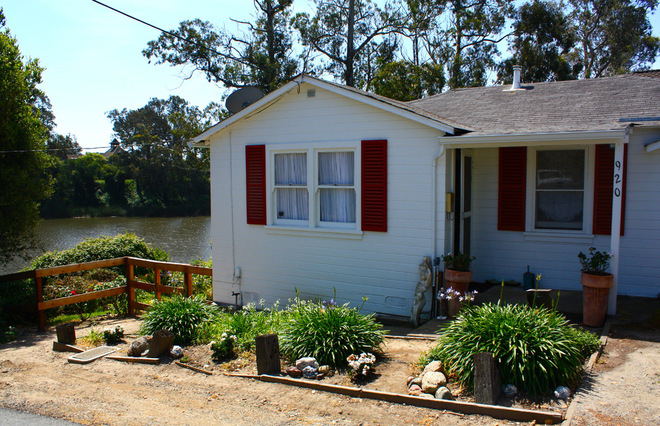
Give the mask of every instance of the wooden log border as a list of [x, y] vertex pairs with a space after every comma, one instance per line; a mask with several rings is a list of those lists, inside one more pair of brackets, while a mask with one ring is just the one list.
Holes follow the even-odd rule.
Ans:
[[562, 413], [532, 410], [449, 400], [433, 399], [373, 390], [337, 385], [325, 384], [317, 381], [291, 378], [279, 376], [243, 374], [234, 374], [228, 373], [227, 376], [253, 379], [266, 382], [283, 384], [338, 394], [358, 398], [365, 398], [427, 408], [452, 411], [467, 414], [485, 415], [495, 418], [517, 421], [528, 422], [536, 421], [541, 424], [553, 424], [560, 423], [563, 419]]

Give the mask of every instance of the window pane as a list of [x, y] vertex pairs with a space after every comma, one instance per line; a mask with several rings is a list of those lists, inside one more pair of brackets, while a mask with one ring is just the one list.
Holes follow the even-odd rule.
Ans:
[[536, 228], [541, 229], [558, 229], [581, 230], [583, 225], [583, 191], [538, 191], [536, 202]]
[[336, 189], [320, 189], [320, 220], [324, 222], [331, 222], [352, 223], [356, 223], [356, 197], [355, 190], [351, 189]]
[[537, 151], [537, 166], [536, 189], [584, 189], [585, 150], [551, 150], [549, 151]]
[[308, 220], [309, 216], [308, 210], [309, 206], [308, 199], [308, 193], [307, 189], [297, 188], [276, 188], [277, 206], [277, 218], [280, 219], [303, 220]]
[[307, 185], [307, 161], [305, 153], [289, 153], [287, 154], [275, 154], [275, 185]]
[[322, 152], [318, 154], [319, 172], [319, 185], [325, 185], [352, 186], [354, 183], [354, 152]]

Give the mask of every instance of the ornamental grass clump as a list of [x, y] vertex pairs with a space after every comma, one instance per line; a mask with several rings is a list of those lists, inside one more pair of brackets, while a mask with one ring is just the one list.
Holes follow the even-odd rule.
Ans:
[[309, 356], [314, 357], [321, 365], [325, 364], [335, 367], [345, 367], [348, 363], [347, 359], [349, 355], [376, 351], [383, 341], [385, 333], [380, 324], [376, 322], [373, 316], [360, 314], [360, 308], [351, 308], [348, 303], [339, 306], [332, 301], [328, 302], [316, 301], [304, 301], [297, 299], [288, 309], [286, 318], [283, 323], [280, 335], [280, 346], [282, 353], [292, 360]]
[[205, 327], [217, 317], [218, 313], [218, 309], [215, 305], [207, 304], [202, 296], [196, 296], [187, 298], [177, 295], [169, 299], [156, 302], [150, 310], [145, 314], [140, 330], [141, 334], [152, 334], [159, 330], [164, 329], [170, 331], [174, 334], [174, 344], [181, 345], [187, 345], [196, 341], [203, 331]]
[[581, 375], [583, 359], [598, 347], [599, 341], [595, 335], [572, 327], [564, 316], [553, 310], [542, 308], [532, 308], [522, 305], [506, 305], [486, 304], [478, 307], [468, 307], [462, 312], [462, 316], [442, 330], [436, 346], [420, 359], [421, 365], [436, 360], [441, 360], [455, 381], [469, 389], [473, 389], [473, 354], [480, 352], [490, 352], [499, 362], [501, 382], [512, 384], [532, 394], [547, 394], [560, 385], [573, 386]]
[[278, 332], [281, 326], [282, 318], [285, 312], [278, 310], [279, 305], [276, 303], [270, 308], [265, 308], [265, 302], [261, 300], [258, 309], [256, 304], [251, 303], [234, 312], [225, 312], [221, 313], [217, 320], [205, 331], [208, 335], [205, 340], [221, 341], [223, 335], [228, 335], [235, 336], [234, 348], [238, 351], [249, 351], [255, 348], [255, 338], [260, 335], [270, 334]]

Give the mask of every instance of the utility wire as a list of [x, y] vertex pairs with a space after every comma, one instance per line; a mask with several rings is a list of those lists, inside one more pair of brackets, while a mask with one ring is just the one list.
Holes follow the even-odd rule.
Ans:
[[101, 147], [93, 147], [69, 148], [59, 148], [61, 149], [53, 148], [38, 149], [26, 150], [0, 150], [0, 153], [15, 153], [38, 152], [61, 151], [74, 151], [81, 150], [83, 151], [99, 149], [109, 149], [109, 146], [103, 146]]
[[207, 50], [218, 55], [223, 57], [228, 58], [228, 55], [219, 52], [207, 46], [185, 38], [140, 19], [103, 3], [97, 0], [92, 0], [93, 2], [105, 7], [113, 11], [136, 21], [152, 28], [176, 38], [186, 43], [188, 43]]

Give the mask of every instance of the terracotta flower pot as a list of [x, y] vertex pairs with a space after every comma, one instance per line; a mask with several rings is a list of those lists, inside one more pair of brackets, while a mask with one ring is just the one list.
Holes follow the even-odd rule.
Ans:
[[611, 274], [605, 275], [594, 275], [581, 272], [581, 281], [583, 288], [583, 324], [590, 327], [599, 327], [603, 325], [605, 321], [607, 311], [609, 291], [613, 283], [613, 277]]
[[457, 291], [463, 294], [468, 291], [469, 286], [472, 281], [472, 271], [463, 272], [465, 271], [457, 271], [449, 269], [445, 269], [445, 279], [447, 284], [447, 288], [452, 288]]

